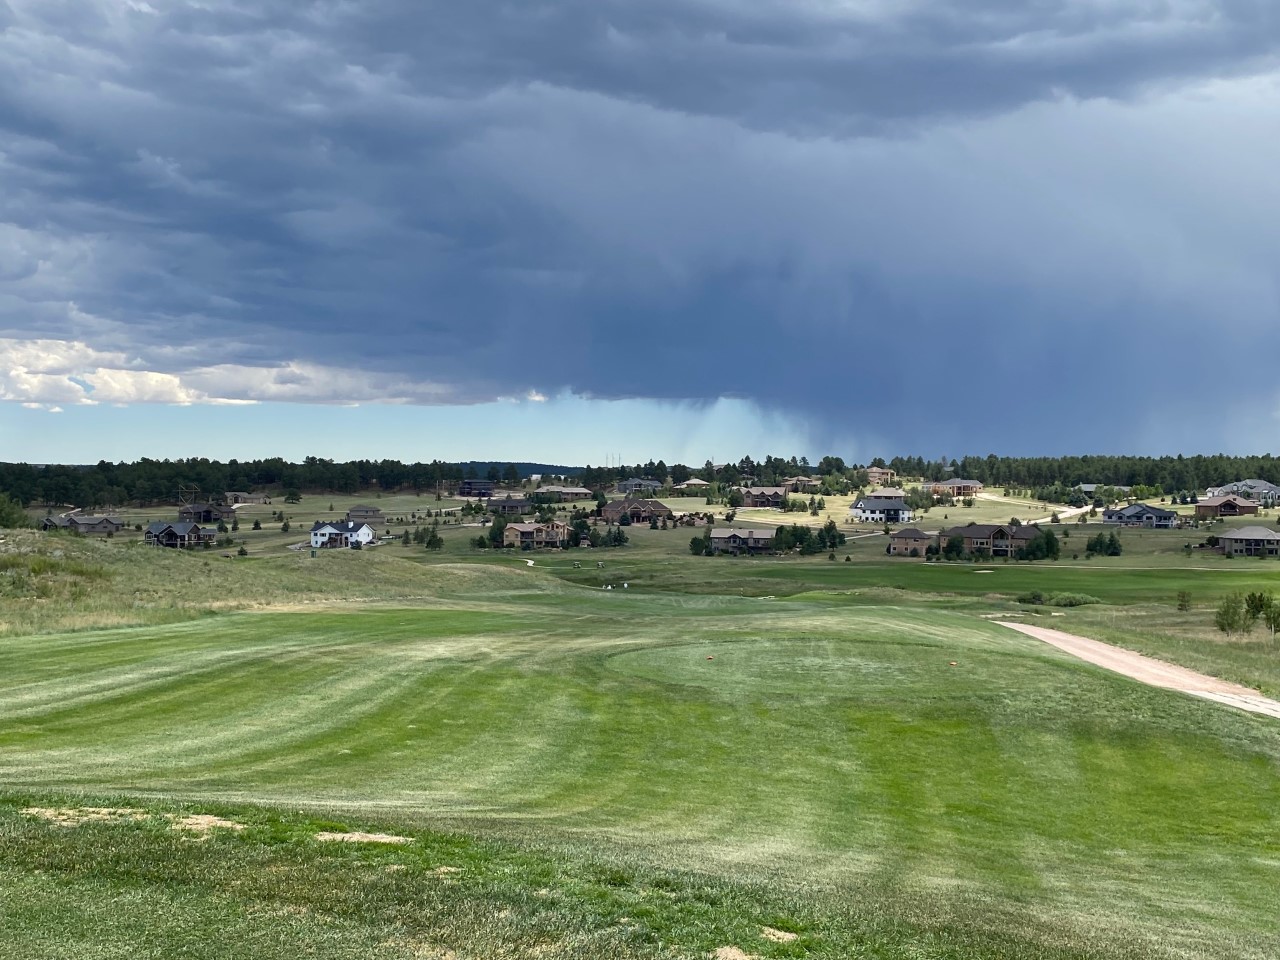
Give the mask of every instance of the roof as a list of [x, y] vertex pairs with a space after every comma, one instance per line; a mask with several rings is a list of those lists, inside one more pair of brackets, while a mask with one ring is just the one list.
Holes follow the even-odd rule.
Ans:
[[1038, 526], [1025, 524], [1017, 526], [1012, 526], [993, 524], [975, 524], [942, 530], [940, 536], [945, 539], [958, 535], [968, 538], [989, 539], [998, 531], [1005, 531], [1010, 538], [1030, 540], [1042, 532]]
[[740, 538], [755, 539], [773, 539], [775, 533], [773, 529], [762, 530], [754, 529], [732, 529], [714, 530], [709, 534], [712, 539], [726, 539], [736, 536]]
[[199, 531], [203, 530], [198, 523], [185, 521], [172, 522], [160, 521], [149, 524], [146, 532], [153, 534], [157, 534], [162, 532], [167, 529], [172, 529], [177, 536], [188, 536], [194, 530]]
[[958, 487], [963, 486], [984, 486], [980, 481], [956, 478], [935, 483], [934, 486]]
[[1112, 489], [1120, 491], [1127, 491], [1131, 489], [1129, 486], [1118, 484], [1094, 483], [1079, 483], [1074, 488], [1086, 494], [1091, 494], [1095, 492], [1099, 489]]
[[633, 498], [635, 499], [616, 500], [604, 505], [601, 510], [602, 513], [628, 513], [638, 507], [641, 511], [664, 512], [668, 514], [672, 512], [667, 505], [658, 500], [653, 499]]
[[1249, 526], [1218, 535], [1219, 541], [1226, 540], [1247, 540], [1252, 539], [1274, 541], [1280, 541], [1280, 532], [1258, 526]]
[[369, 524], [362, 522], [347, 520], [339, 521], [315, 521], [310, 531], [314, 533], [326, 529], [332, 529], [336, 532], [341, 533], [354, 533], [364, 528], [369, 527]]
[[894, 532], [890, 535], [890, 539], [910, 539], [914, 540], [921, 539], [931, 539], [931, 536], [916, 528], [904, 528]]
[[1121, 514], [1130, 515], [1143, 514], [1169, 518], [1177, 516], [1176, 512], [1148, 505], [1144, 503], [1134, 503], [1121, 508], [1112, 509], [1104, 511], [1104, 515], [1114, 515]]
[[634, 486], [642, 486], [657, 489], [664, 485], [659, 481], [642, 478], [630, 478], [621, 481], [616, 485], [621, 486], [627, 485]]
[[691, 486], [711, 486], [709, 482], [697, 477], [695, 477], [675, 486], [679, 488]]
[[785, 496], [789, 491], [784, 486], [749, 486], [738, 488], [741, 492], [758, 496], [762, 495], [769, 496]]
[[514, 530], [520, 532], [535, 532], [539, 530], [567, 529], [567, 525], [557, 521], [551, 521], [546, 523], [532, 523], [528, 522], [514, 523], [509, 523], [503, 528], [504, 532], [507, 530]]
[[1257, 504], [1252, 501], [1231, 494], [1197, 501], [1197, 506], [1219, 506], [1226, 503], [1231, 502], [1241, 506], [1257, 507]]
[[592, 491], [583, 487], [572, 487], [556, 485], [549, 485], [535, 489], [534, 494], [549, 493], [573, 493], [590, 495]]
[[900, 488], [886, 487], [869, 492], [864, 497], [868, 499], [902, 499], [907, 495], [905, 490]]
[[865, 499], [861, 499], [855, 503], [851, 509], [878, 510], [903, 510], [908, 509], [904, 501], [900, 499], [876, 499], [869, 502]]

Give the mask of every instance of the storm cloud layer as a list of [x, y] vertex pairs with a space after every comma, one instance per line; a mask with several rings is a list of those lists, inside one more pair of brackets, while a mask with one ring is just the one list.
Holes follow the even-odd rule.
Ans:
[[823, 441], [894, 437], [909, 451], [1024, 449], [1051, 424], [1056, 448], [1115, 448], [1104, 423], [1124, 421], [1129, 450], [1267, 448], [1280, 424], [1280, 290], [1280, 14], [1265, 0], [682, 0], [556, 0], [441, 2], [426, 0], [0, 0], [0, 350], [0, 399], [49, 406], [88, 402], [236, 403], [253, 401], [455, 403], [561, 394], [701, 401], [738, 396], [809, 419]]

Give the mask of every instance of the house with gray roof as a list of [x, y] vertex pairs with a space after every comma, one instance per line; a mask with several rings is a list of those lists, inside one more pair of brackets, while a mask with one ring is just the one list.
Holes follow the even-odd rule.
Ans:
[[1274, 506], [1280, 502], [1280, 487], [1267, 481], [1254, 478], [1234, 482], [1216, 487], [1210, 487], [1206, 492], [1207, 498], [1216, 498], [1234, 495], [1258, 502], [1264, 506]]
[[216, 528], [205, 526], [189, 521], [180, 521], [174, 522], [158, 521], [149, 524], [144, 533], [144, 542], [153, 546], [181, 549], [191, 549], [213, 544], [217, 536]]
[[1102, 522], [1129, 527], [1141, 527], [1170, 529], [1178, 526], [1179, 518], [1176, 512], [1157, 507], [1150, 506], [1144, 503], [1134, 503], [1120, 508], [1104, 510]]
[[1259, 526], [1248, 526], [1218, 535], [1219, 548], [1228, 556], [1261, 557], [1280, 557], [1280, 534], [1273, 530]]
[[341, 521], [316, 521], [310, 531], [310, 543], [312, 548], [354, 548], [358, 545], [362, 547], [376, 540], [376, 533], [371, 525], [365, 521], [343, 520]]
[[850, 508], [851, 518], [859, 522], [870, 523], [909, 523], [913, 518], [913, 511], [902, 499], [890, 498], [870, 498], [864, 497], [856, 501]]
[[662, 488], [663, 484], [659, 481], [642, 478], [630, 478], [616, 483], [616, 492], [626, 495], [641, 493], [651, 493]]
[[99, 516], [82, 514], [73, 511], [53, 517], [46, 517], [41, 523], [41, 530], [63, 530], [83, 535], [112, 535], [123, 529], [124, 523], [121, 518], [113, 516]]

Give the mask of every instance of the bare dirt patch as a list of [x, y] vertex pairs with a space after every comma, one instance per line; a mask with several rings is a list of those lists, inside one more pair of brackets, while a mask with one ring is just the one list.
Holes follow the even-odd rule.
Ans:
[[237, 831], [245, 829], [245, 825], [213, 815], [188, 815], [184, 816], [166, 815], [175, 829], [186, 831], [206, 836], [216, 829], [226, 829]]
[[755, 956], [747, 953], [740, 948], [735, 946], [723, 946], [718, 948], [709, 955], [714, 960], [758, 960]]
[[1179, 691], [1251, 712], [1280, 719], [1280, 701], [1265, 697], [1256, 690], [1206, 675], [1108, 644], [1044, 627], [1000, 621], [1002, 625], [1052, 645], [1078, 658], [1155, 687]]
[[23, 809], [22, 813], [61, 826], [73, 827], [85, 823], [133, 823], [162, 818], [174, 829], [207, 837], [214, 829], [244, 830], [244, 825], [217, 816], [204, 814], [184, 815], [168, 813], [164, 814], [152, 814], [145, 810], [134, 808], [85, 807], [81, 808], [49, 808], [32, 807]]
[[411, 842], [413, 838], [387, 834], [356, 832], [320, 832], [314, 836], [318, 840], [329, 842], [356, 842], [394, 844], [406, 844]]
[[777, 943], [791, 943], [798, 939], [798, 934], [766, 926], [761, 929], [761, 936], [765, 939]]
[[60, 826], [77, 826], [83, 823], [111, 823], [138, 822], [147, 820], [150, 816], [147, 811], [133, 808], [113, 808], [97, 807], [75, 808], [51, 808], [29, 807], [22, 810], [23, 814], [45, 820]]

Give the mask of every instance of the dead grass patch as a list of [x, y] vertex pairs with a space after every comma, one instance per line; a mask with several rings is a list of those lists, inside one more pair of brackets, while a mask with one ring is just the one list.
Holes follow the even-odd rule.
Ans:
[[328, 842], [357, 842], [391, 844], [406, 844], [412, 842], [412, 838], [396, 835], [350, 831], [352, 832], [332, 832], [326, 831], [317, 833], [314, 837], [318, 840]]
[[767, 926], [763, 926], [761, 932], [761, 936], [767, 940], [776, 943], [791, 943], [798, 939], [798, 934], [774, 928]]

